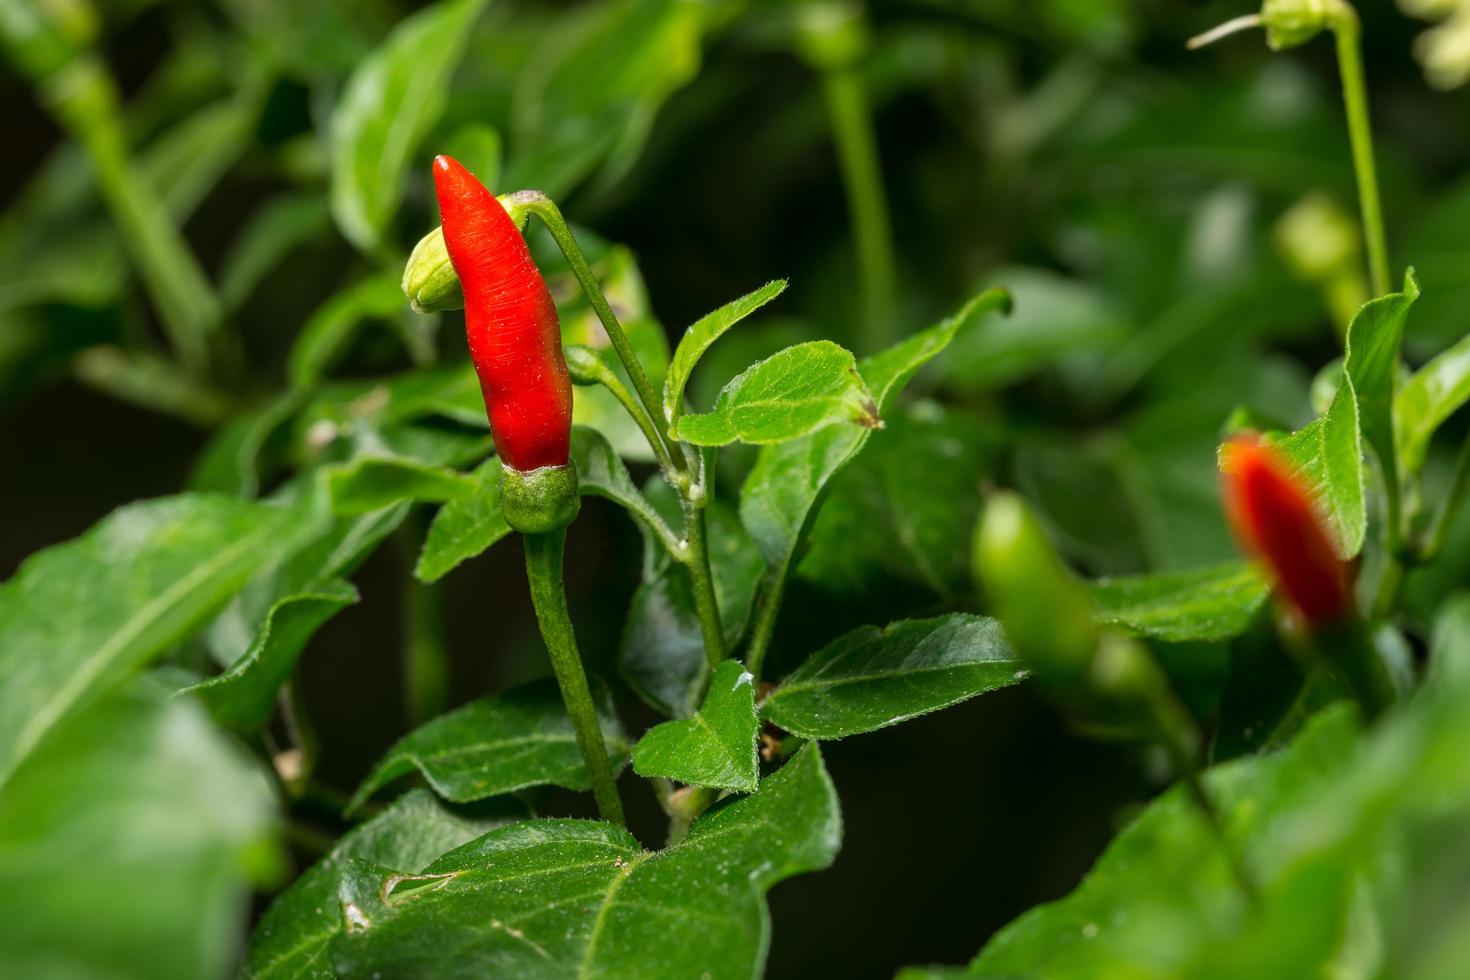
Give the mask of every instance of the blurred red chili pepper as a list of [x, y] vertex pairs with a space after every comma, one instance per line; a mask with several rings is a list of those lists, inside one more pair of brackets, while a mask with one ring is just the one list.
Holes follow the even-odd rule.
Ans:
[[1223, 457], [1223, 489], [1227, 515], [1242, 549], [1267, 563], [1281, 591], [1310, 626], [1319, 626], [1346, 618], [1353, 607], [1350, 568], [1338, 555], [1310, 493], [1288, 461], [1275, 450], [1251, 438], [1238, 438], [1227, 444]]
[[464, 293], [468, 345], [481, 385], [497, 450], [504, 464], [518, 471], [564, 466], [568, 461], [572, 407], [572, 388], [563, 353], [558, 317], [553, 301], [520, 231], [494, 195], [457, 161], [441, 154], [433, 163], [446, 247]]

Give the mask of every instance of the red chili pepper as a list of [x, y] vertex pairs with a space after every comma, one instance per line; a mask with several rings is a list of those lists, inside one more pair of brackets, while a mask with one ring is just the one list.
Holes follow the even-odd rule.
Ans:
[[457, 161], [442, 154], [434, 160], [434, 174], [447, 250], [464, 292], [468, 346], [479, 378], [496, 447], [503, 463], [519, 472], [564, 465], [568, 462], [572, 408], [572, 388], [563, 353], [558, 317], [553, 301], [520, 231], [494, 195]]
[[1250, 438], [1237, 438], [1225, 448], [1223, 489], [1227, 514], [1242, 548], [1267, 563], [1281, 590], [1310, 626], [1318, 626], [1347, 617], [1352, 607], [1350, 567], [1338, 555], [1310, 493], [1290, 464], [1275, 450]]

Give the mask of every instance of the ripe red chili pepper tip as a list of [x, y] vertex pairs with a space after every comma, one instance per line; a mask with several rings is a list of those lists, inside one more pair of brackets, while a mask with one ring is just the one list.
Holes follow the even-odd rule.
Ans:
[[464, 293], [468, 347], [480, 382], [497, 450], [505, 467], [524, 472], [568, 464], [573, 392], [562, 350], [556, 307], [518, 227], [489, 189], [453, 158], [436, 156], [433, 168], [446, 248]]
[[1245, 436], [1228, 442], [1222, 455], [1224, 501], [1229, 521], [1243, 550], [1267, 564], [1279, 588], [1310, 626], [1320, 626], [1346, 617], [1353, 609], [1350, 568], [1338, 555], [1309, 490], [1291, 466], [1275, 449]]

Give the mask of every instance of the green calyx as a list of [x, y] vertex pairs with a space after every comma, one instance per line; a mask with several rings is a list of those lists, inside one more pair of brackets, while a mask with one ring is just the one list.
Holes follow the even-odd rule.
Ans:
[[[459, 279], [450, 259], [444, 239], [442, 226], [438, 226], [423, 237], [414, 247], [406, 264], [402, 282], [403, 291], [415, 311], [423, 314], [462, 309], [465, 303]], [[523, 191], [497, 197], [523, 233], [530, 217], [529, 210], [520, 203], [518, 197]]]
[[501, 510], [506, 523], [515, 530], [525, 534], [543, 534], [566, 527], [574, 520], [580, 509], [579, 480], [575, 464], [570, 461], [564, 465], [521, 471], [508, 466], [502, 466], [500, 482]]
[[1333, 29], [1348, 8], [1342, 0], [1264, 0], [1261, 12], [1261, 22], [1266, 32], [1268, 46], [1274, 51], [1280, 51], [1307, 43], [1324, 29]]

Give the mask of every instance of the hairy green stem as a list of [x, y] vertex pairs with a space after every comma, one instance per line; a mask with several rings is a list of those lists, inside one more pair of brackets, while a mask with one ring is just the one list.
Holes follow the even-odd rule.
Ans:
[[783, 564], [780, 568], [768, 571], [762, 583], [746, 658], [746, 668], [753, 676], [756, 681], [760, 681], [762, 668], [772, 639], [782, 600], [785, 585], [787, 565]]
[[664, 443], [667, 455], [682, 469], [683, 457], [672, 449], [664, 423], [661, 403], [627, 336], [610, 305], [558, 206], [551, 198], [539, 191], [527, 190], [506, 196], [514, 205], [522, 207], [542, 220], [563, 253], [594, 311], [600, 320], [660, 438]]
[[721, 622], [708, 553], [705, 509], [686, 503], [686, 534], [688, 549], [687, 565], [693, 586], [693, 596], [707, 658], [712, 669], [725, 659], [726, 655]]
[[1358, 187], [1362, 221], [1369, 262], [1370, 279], [1374, 297], [1385, 295], [1391, 290], [1387, 247], [1376, 170], [1361, 49], [1361, 23], [1355, 10], [1348, 2], [1337, 4], [1332, 23], [1354, 166]]
[[544, 533], [523, 535], [528, 582], [537, 618], [580, 750], [590, 776], [594, 796], [603, 819], [619, 825], [625, 824], [623, 810], [609, 762], [605, 743], [577, 645], [567, 606], [563, 581], [565, 529]]
[[881, 167], [866, 88], [858, 68], [853, 65], [826, 69], [820, 74], [852, 222], [862, 287], [864, 338], [866, 350], [880, 350], [891, 343], [895, 334], [893, 318], [895, 273], [890, 219], [882, 182]]
[[567, 358], [574, 380], [581, 384], [594, 383], [607, 389], [636, 423], [649, 445], [662, 472], [671, 484], [678, 485], [676, 469], [664, 440], [643, 406], [600, 355], [586, 347], [576, 346], [567, 349]]

